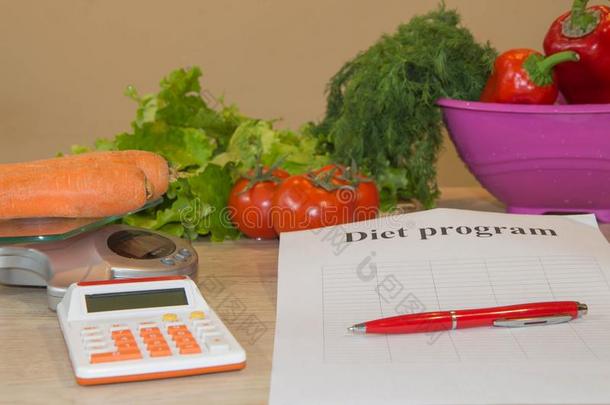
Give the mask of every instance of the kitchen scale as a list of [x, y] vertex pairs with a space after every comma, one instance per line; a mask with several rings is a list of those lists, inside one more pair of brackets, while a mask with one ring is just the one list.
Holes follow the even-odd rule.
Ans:
[[[112, 223], [121, 218], [117, 216], [102, 218], [34, 218], [7, 220], [0, 220], [0, 283], [10, 285], [47, 287], [48, 307], [54, 311], [72, 283], [132, 278], [182, 275], [195, 278], [198, 267], [198, 255], [189, 242], [163, 233]], [[160, 204], [159, 200], [146, 205], [138, 211]]]

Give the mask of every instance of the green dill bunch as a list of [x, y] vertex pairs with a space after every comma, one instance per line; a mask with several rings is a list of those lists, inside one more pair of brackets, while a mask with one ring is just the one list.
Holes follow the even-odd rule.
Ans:
[[325, 117], [313, 130], [320, 136], [327, 136], [336, 161], [347, 163], [355, 160], [361, 168], [375, 177], [380, 188], [385, 208], [391, 207], [400, 199], [418, 200], [424, 207], [432, 207], [439, 194], [436, 178], [436, 161], [442, 142], [442, 116], [434, 101], [441, 97], [471, 100], [478, 99], [492, 68], [497, 52], [488, 44], [478, 45], [469, 30], [460, 25], [460, 17], [455, 10], [447, 10], [442, 3], [438, 9], [425, 15], [413, 17], [410, 22], [400, 25], [394, 34], [382, 36], [374, 45], [345, 64], [331, 80], [327, 88], [327, 109]]

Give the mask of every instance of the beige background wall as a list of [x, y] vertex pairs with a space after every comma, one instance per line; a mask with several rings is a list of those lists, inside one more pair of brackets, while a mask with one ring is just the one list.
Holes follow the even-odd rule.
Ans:
[[[306, 121], [320, 119], [324, 110], [324, 86], [333, 73], [349, 58], [370, 45], [384, 32], [392, 32], [399, 23], [436, 6], [437, 0], [235, 0], [227, 1], [193, 0], [156, 1], [150, 0], [0, 0], [0, 162], [10, 162], [51, 156], [75, 143], [90, 144], [96, 137], [110, 136], [129, 127], [136, 105], [121, 94], [126, 84], [133, 84], [143, 92], [155, 91], [159, 79], [173, 68], [199, 64], [204, 70], [204, 87], [215, 93], [224, 93], [227, 100], [238, 104], [246, 114], [268, 118], [283, 117], [282, 126], [295, 127]], [[446, 0], [447, 6], [459, 8], [465, 23], [479, 40], [489, 40], [500, 50], [516, 47], [541, 48], [541, 41], [551, 21], [572, 4], [570, 0]], [[474, 184], [474, 180], [459, 161], [448, 140], [440, 161], [440, 182], [444, 185]]]

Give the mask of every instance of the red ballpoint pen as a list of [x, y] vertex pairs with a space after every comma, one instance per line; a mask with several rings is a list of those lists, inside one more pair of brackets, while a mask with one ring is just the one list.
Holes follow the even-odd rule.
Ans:
[[392, 334], [421, 333], [477, 327], [492, 326], [517, 327], [563, 323], [581, 317], [587, 313], [587, 305], [574, 301], [556, 301], [554, 302], [542, 302], [477, 309], [470, 309], [450, 311], [427, 312], [403, 315], [374, 320], [353, 325], [347, 329], [353, 333]]

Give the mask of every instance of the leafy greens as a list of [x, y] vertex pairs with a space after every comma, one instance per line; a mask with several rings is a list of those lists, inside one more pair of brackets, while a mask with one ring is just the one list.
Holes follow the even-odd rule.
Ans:
[[347, 164], [353, 159], [365, 170], [376, 178], [386, 210], [400, 200], [418, 200], [425, 207], [431, 207], [439, 195], [435, 165], [442, 142], [442, 126], [440, 110], [434, 104], [439, 97], [474, 100], [478, 98], [490, 73], [497, 52], [487, 44], [478, 45], [468, 30], [460, 25], [460, 18], [456, 10], [447, 10], [442, 3], [438, 10], [413, 18], [410, 22], [400, 25], [394, 34], [384, 36], [375, 44], [345, 64], [331, 80], [327, 88], [327, 108], [325, 117], [312, 131], [322, 137], [335, 160]]
[[[317, 152], [317, 140], [305, 127], [301, 133], [273, 129], [273, 122], [246, 117], [233, 105], [227, 106], [219, 99], [219, 110], [210, 107], [202, 95], [199, 80], [202, 74], [198, 67], [181, 69], [172, 72], [160, 82], [160, 91], [155, 94], [140, 96], [133, 87], [127, 87], [126, 94], [139, 104], [131, 132], [118, 134], [114, 139], [98, 139], [95, 144], [96, 150], [126, 150], [135, 149], [155, 152], [167, 159], [173, 172], [174, 179], [162, 203], [145, 211], [125, 217], [123, 221], [130, 225], [159, 230], [179, 236], [194, 239], [200, 235], [210, 235], [212, 240], [220, 241], [237, 237], [239, 233], [229, 220], [226, 207], [229, 194], [234, 182], [238, 177], [252, 169], [259, 159], [268, 166], [281, 159], [281, 166], [292, 173], [299, 173], [327, 164], [328, 156]], [[74, 146], [71, 152], [76, 153], [88, 151], [86, 147]]]

